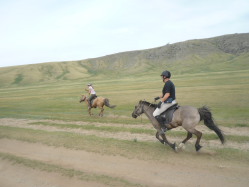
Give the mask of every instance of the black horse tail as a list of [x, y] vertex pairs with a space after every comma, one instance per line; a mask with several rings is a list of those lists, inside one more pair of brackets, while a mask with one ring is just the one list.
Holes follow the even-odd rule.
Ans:
[[222, 132], [214, 122], [211, 111], [209, 109], [207, 106], [203, 106], [202, 108], [198, 108], [198, 111], [200, 115], [200, 121], [203, 120], [204, 120], [204, 124], [210, 129], [214, 131], [215, 131], [215, 132], [218, 136], [222, 144], [226, 143], [225, 142], [225, 139], [223, 134]]
[[106, 98], [104, 101], [104, 103], [107, 107], [111, 108], [115, 108], [117, 106], [115, 105], [110, 105], [109, 101], [110, 100]]

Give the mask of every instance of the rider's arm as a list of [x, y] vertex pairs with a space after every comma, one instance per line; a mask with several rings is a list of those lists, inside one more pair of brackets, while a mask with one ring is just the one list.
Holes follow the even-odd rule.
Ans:
[[90, 89], [85, 88], [87, 89], [84, 90], [88, 92], [88, 94], [90, 94]]
[[162, 97], [161, 101], [164, 102], [170, 97], [170, 93], [164, 93], [166, 94]]

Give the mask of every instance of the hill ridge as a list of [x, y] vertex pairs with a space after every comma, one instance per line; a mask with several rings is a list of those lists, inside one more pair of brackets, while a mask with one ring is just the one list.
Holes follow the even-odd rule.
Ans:
[[193, 73], [207, 71], [216, 71], [231, 70], [248, 69], [249, 45], [249, 33], [244, 33], [240, 34], [232, 34], [202, 39], [194, 39], [176, 43], [148, 49], [122, 52], [108, 55], [100, 57], [74, 61], [51, 62], [27, 65], [6, 67], [0, 68], [0, 86], [35, 84], [37, 83], [79, 79], [82, 79], [93, 76], [117, 77], [152, 74], [166, 68], [171, 70], [176, 74]]

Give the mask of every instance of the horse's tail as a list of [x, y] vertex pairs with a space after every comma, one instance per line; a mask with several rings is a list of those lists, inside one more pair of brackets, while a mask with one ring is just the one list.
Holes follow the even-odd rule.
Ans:
[[107, 107], [111, 108], [115, 108], [117, 106], [115, 105], [110, 105], [109, 100], [110, 99], [105, 98], [104, 103]]
[[223, 134], [222, 132], [214, 122], [211, 111], [210, 111], [208, 107], [204, 106], [202, 108], [198, 108], [198, 111], [200, 115], [200, 121], [203, 120], [204, 120], [204, 124], [210, 129], [214, 131], [215, 131], [215, 132], [218, 136], [220, 140], [222, 143], [223, 144], [225, 143], [225, 139]]

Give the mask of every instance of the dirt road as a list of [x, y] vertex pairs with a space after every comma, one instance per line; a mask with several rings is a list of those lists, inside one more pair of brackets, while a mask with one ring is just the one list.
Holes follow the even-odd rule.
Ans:
[[[125, 157], [101, 154], [79, 150], [68, 149], [64, 147], [55, 147], [42, 144], [6, 138], [0, 140], [0, 153], [11, 155], [20, 158], [37, 161], [59, 167], [64, 169], [77, 171], [89, 176], [110, 177], [106, 183], [98, 179], [94, 180], [76, 177], [75, 176], [69, 177], [64, 175], [59, 172], [51, 172], [37, 169], [3, 158], [0, 159], [0, 186], [10, 187], [14, 186], [25, 187], [34, 186], [38, 187], [65, 186], [121, 186], [149, 186], [224, 186], [228, 187], [239, 186], [248, 186], [249, 182], [249, 172], [248, 163], [243, 163], [212, 159], [211, 153], [209, 158], [198, 157], [185, 159], [179, 154], [165, 160], [165, 162], [149, 160], [130, 159]], [[70, 131], [70, 129], [58, 129], [54, 127], [36, 126], [29, 125], [32, 120], [6, 119], [0, 119], [0, 125], [4, 126], [40, 129], [48, 131]], [[156, 141], [149, 135], [142, 135], [136, 134], [136, 137], [144, 141]], [[90, 132], [82, 130], [75, 130], [75, 133], [90, 133]], [[105, 136], [113, 136], [112, 134], [105, 133]], [[100, 136], [104, 136], [101, 132], [99, 132]], [[243, 147], [247, 150], [247, 144]], [[123, 135], [119, 137], [123, 139]], [[233, 133], [231, 129], [230, 133]]]

